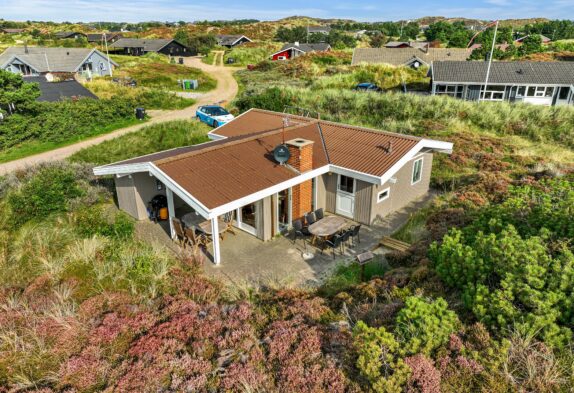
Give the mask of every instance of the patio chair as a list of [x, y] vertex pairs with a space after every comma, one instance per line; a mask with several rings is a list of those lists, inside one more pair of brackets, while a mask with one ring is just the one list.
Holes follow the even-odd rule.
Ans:
[[355, 239], [358, 241], [356, 242], [360, 244], [360, 232], [361, 224], [357, 224], [359, 225], [352, 226], [350, 229], [351, 233], [352, 246], [354, 247], [355, 245]]
[[235, 232], [232, 224], [234, 212], [232, 211], [227, 213], [223, 215], [223, 221], [225, 224], [225, 229], [222, 233], [222, 240], [225, 233], [229, 232], [233, 234], [233, 235], [237, 234]]
[[175, 232], [176, 242], [177, 240], [179, 244], [185, 248], [186, 244], [187, 242], [188, 244], [188, 239], [185, 233], [184, 227], [181, 221], [173, 216], [172, 221], [172, 225]]
[[188, 240], [188, 244], [195, 248], [203, 247], [207, 247], [208, 241], [207, 236], [203, 233], [196, 233], [195, 229], [193, 228], [186, 228], [185, 227], [184, 232]]
[[311, 225], [317, 221], [317, 219], [314, 213], [315, 212], [310, 212], [306, 214], [305, 215], [305, 219], [307, 223], [307, 225]]
[[305, 239], [311, 235], [306, 228], [303, 227], [303, 222], [299, 219], [295, 220], [294, 220], [292, 224], [293, 228], [293, 233], [294, 237], [293, 242], [294, 245], [299, 238], [303, 239], [303, 242], [306, 247]]
[[341, 244], [344, 252], [344, 248], [347, 244], [351, 238], [353, 233], [352, 230], [353, 229], [346, 229], [340, 234], [341, 240]]
[[[327, 239], [323, 242], [321, 250], [321, 254], [325, 253], [324, 252], [324, 249], [328, 247], [332, 249], [333, 251], [333, 259], [335, 259], [336, 253], [336, 249], [338, 248], [340, 249], [342, 245], [342, 236], [335, 234], [331, 239]], [[342, 255], [342, 250], [341, 253]]]
[[317, 221], [323, 219], [324, 217], [324, 212], [323, 208], [319, 208], [314, 211], [315, 216]]

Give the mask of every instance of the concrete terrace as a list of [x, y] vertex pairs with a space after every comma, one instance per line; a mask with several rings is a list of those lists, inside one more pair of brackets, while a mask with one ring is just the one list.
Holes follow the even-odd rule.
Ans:
[[[221, 264], [217, 266], [211, 262], [209, 254], [202, 254], [204, 271], [207, 275], [218, 278], [233, 285], [262, 285], [268, 283], [279, 283], [284, 285], [306, 287], [319, 285], [341, 264], [352, 262], [357, 254], [373, 249], [378, 243], [382, 236], [390, 235], [404, 225], [412, 214], [429, 203], [435, 197], [431, 192], [427, 196], [388, 216], [377, 225], [361, 227], [360, 237], [361, 243], [351, 247], [345, 247], [344, 256], [338, 252], [334, 260], [331, 249], [326, 249], [322, 256], [319, 248], [307, 245], [308, 250], [315, 255], [311, 260], [304, 260], [302, 256], [304, 249], [301, 239], [294, 244], [290, 238], [279, 236], [270, 241], [264, 242], [245, 232], [235, 229], [236, 235], [228, 233], [221, 243]], [[167, 221], [156, 224], [149, 221], [139, 221], [136, 226], [136, 236], [145, 241], [166, 247], [177, 254], [182, 252], [182, 248], [168, 237], [169, 226]], [[386, 250], [379, 248], [375, 253], [384, 254]], [[349, 219], [349, 224], [354, 223]]]

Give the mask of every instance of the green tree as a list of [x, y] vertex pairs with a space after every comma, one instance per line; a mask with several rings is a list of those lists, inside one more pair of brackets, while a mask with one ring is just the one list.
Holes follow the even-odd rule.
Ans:
[[184, 45], [189, 47], [190, 43], [190, 37], [189, 32], [185, 29], [178, 29], [174, 35], [174, 40]]
[[539, 53], [544, 51], [544, 48], [542, 44], [542, 37], [538, 34], [531, 34], [526, 37], [522, 42], [518, 50], [521, 55], [527, 55], [535, 53]]
[[6, 113], [11, 112], [12, 106], [15, 110], [24, 111], [30, 108], [30, 107], [40, 95], [39, 87], [37, 83], [28, 83], [24, 81], [21, 75], [0, 69], [0, 109]]

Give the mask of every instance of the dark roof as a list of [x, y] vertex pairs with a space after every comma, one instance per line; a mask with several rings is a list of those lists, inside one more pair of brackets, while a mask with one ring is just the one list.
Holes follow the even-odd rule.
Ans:
[[60, 101], [64, 99], [87, 98], [97, 99], [99, 98], [74, 79], [58, 82], [48, 82], [44, 76], [39, 76], [35, 77], [26, 77], [23, 79], [27, 82], [34, 82], [39, 84], [41, 95], [36, 101], [50, 101], [48, 102]]
[[428, 64], [435, 61], [456, 61], [465, 60], [470, 56], [471, 51], [467, 49], [455, 48], [430, 48], [426, 49], [414, 48], [356, 48], [353, 53], [352, 65], [357, 65], [361, 63], [376, 64], [388, 64], [398, 66], [409, 64], [416, 59]]
[[106, 34], [106, 38], [108, 42], [112, 40], [117, 37], [124, 37], [119, 33], [89, 33], [91, 34], [87, 34], [87, 38], [88, 42], [98, 42], [103, 41], [103, 38], [104, 34]]
[[85, 35], [83, 36], [87, 35], [81, 32], [67, 31], [63, 31], [65, 32], [59, 32], [55, 33], [55, 36], [58, 38], [67, 38], [76, 35]]
[[[489, 79], [489, 83], [496, 84], [546, 84], [569, 85], [574, 84], [574, 62], [540, 62], [518, 61], [510, 62], [494, 61], [492, 64]], [[434, 62], [430, 71], [434, 82], [440, 82], [481, 83], [485, 81], [488, 63], [483, 61], [461, 61], [459, 62]]]
[[330, 45], [327, 43], [287, 43], [276, 53], [292, 48], [302, 51], [306, 53], [316, 51], [325, 51], [330, 49]]
[[251, 41], [249, 38], [243, 35], [217, 35], [218, 44], [224, 46], [230, 46], [234, 45], [237, 41], [244, 37], [248, 40]]
[[184, 45], [172, 39], [139, 39], [125, 38], [121, 38], [109, 46], [112, 48], [143, 48], [147, 52], [156, 52], [160, 50], [164, 47], [172, 42], [175, 42], [180, 45], [184, 46]]

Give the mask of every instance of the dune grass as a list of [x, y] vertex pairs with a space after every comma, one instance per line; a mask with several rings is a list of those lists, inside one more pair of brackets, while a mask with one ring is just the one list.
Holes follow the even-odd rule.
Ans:
[[138, 131], [120, 136], [112, 140], [106, 141], [100, 144], [83, 149], [71, 156], [69, 160], [73, 162], [82, 162], [91, 163], [97, 165], [102, 165], [164, 150], [173, 148], [201, 143], [208, 141], [207, 132], [212, 129], [205, 124], [192, 120], [179, 120], [147, 126]]
[[249, 43], [238, 46], [225, 53], [224, 58], [224, 64], [227, 65], [227, 61], [230, 57], [234, 59], [234, 63], [229, 66], [246, 66], [250, 64], [256, 64], [269, 58], [269, 56], [280, 49], [281, 45], [282, 44], [270, 42], [268, 43]]

